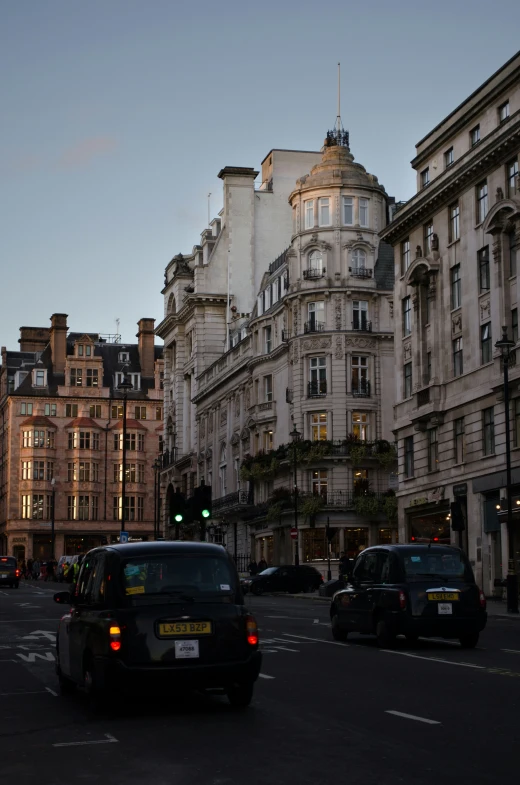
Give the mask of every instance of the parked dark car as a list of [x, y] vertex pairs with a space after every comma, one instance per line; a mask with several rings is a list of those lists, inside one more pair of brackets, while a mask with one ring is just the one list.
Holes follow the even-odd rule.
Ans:
[[420, 637], [440, 637], [459, 640], [464, 648], [474, 648], [487, 621], [486, 598], [475, 582], [471, 566], [465, 554], [458, 548], [441, 545], [390, 545], [367, 548], [357, 558], [350, 583], [333, 596], [330, 611], [333, 638], [344, 641], [352, 631], [376, 635], [378, 644], [383, 647], [391, 647], [397, 635], [405, 635], [410, 642]]
[[62, 693], [70, 692], [78, 685], [88, 693], [93, 704], [108, 703], [114, 690], [130, 686], [133, 693], [141, 690], [163, 692], [169, 688], [222, 688], [233, 706], [242, 707], [249, 704], [261, 664], [256, 620], [246, 609], [234, 562], [221, 546], [205, 543], [165, 541], [106, 546], [95, 549], [86, 554], [73, 592], [60, 592], [54, 595], [55, 602], [72, 606], [60, 621], [57, 637], [57, 673]]
[[0, 585], [7, 585], [18, 590], [20, 577], [20, 571], [17, 565], [16, 557], [6, 556], [0, 556]]
[[244, 590], [258, 595], [267, 592], [287, 592], [294, 593], [318, 590], [323, 582], [323, 578], [316, 568], [309, 565], [284, 565], [269, 567], [257, 575], [242, 579], [241, 583]]

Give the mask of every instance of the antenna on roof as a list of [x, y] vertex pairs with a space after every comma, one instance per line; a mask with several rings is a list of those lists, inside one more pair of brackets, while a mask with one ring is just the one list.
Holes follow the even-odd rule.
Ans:
[[336, 129], [338, 144], [340, 143], [341, 125], [340, 98], [340, 62], [338, 62], [338, 85], [337, 108]]
[[120, 335], [119, 331], [120, 327], [120, 318], [116, 318], [115, 323], [116, 321], [116, 330], [115, 343], [120, 343]]
[[208, 193], [208, 228], [210, 225], [211, 218], [211, 214], [210, 201], [211, 193], [212, 192]]

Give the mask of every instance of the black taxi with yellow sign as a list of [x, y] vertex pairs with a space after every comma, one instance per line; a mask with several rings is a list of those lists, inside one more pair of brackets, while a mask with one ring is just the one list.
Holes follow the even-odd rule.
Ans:
[[485, 596], [476, 583], [470, 563], [462, 550], [447, 545], [405, 544], [370, 547], [357, 557], [349, 584], [333, 596], [330, 612], [333, 637], [337, 640], [345, 640], [350, 632], [376, 634], [379, 646], [390, 647], [397, 635], [405, 635], [411, 642], [419, 637], [443, 637], [449, 639], [458, 639], [463, 647], [472, 648], [477, 644], [480, 632], [484, 629], [487, 619]]
[[60, 621], [57, 639], [57, 672], [62, 692], [67, 692], [79, 686], [89, 694], [93, 703], [107, 702], [116, 688], [155, 690], [163, 692], [169, 687], [220, 688], [228, 697], [232, 705], [240, 707], [249, 704], [260, 669], [261, 659], [256, 621], [246, 607], [234, 562], [221, 546], [205, 543], [164, 541], [107, 546], [93, 549], [85, 557], [73, 592], [59, 592], [54, 598], [56, 602], [72, 606]]

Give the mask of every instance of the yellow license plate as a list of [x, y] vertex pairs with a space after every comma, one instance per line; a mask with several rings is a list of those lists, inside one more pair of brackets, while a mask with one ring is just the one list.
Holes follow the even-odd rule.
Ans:
[[439, 601], [455, 601], [459, 600], [459, 594], [454, 592], [453, 593], [447, 592], [428, 593], [427, 596], [428, 600]]
[[205, 621], [199, 622], [186, 622], [164, 623], [159, 623], [159, 635], [164, 636], [203, 635], [208, 635], [212, 633], [212, 627], [211, 622]]

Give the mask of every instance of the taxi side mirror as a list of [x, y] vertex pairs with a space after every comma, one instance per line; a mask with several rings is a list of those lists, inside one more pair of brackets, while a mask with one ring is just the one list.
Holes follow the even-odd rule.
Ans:
[[54, 594], [53, 598], [55, 603], [62, 604], [70, 604], [72, 601], [72, 596], [70, 592], [62, 591]]

